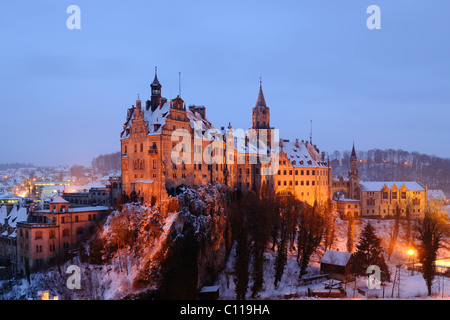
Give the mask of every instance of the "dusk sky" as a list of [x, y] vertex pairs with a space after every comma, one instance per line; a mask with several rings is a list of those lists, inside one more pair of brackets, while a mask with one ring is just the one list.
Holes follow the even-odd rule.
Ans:
[[[150, 86], [157, 65], [164, 98], [174, 98], [178, 93], [178, 73], [181, 72], [182, 97], [187, 104], [206, 105], [206, 117], [218, 128], [231, 122], [234, 128], [248, 129], [251, 125], [251, 110], [257, 99], [260, 75], [266, 102], [271, 111], [271, 124], [280, 130], [280, 136], [286, 139], [309, 139], [310, 121], [313, 120], [313, 141], [321, 151], [350, 150], [353, 140], [358, 150], [392, 148], [450, 157], [450, 2], [446, 0], [424, 1], [390, 0], [226, 1], [86, 1], [81, 0], [25, 1], [2, 2], [0, 13], [0, 63], [1, 147], [0, 162], [29, 162], [37, 165], [78, 164], [88, 165], [97, 155], [120, 151], [120, 136], [128, 108], [136, 102], [138, 92], [143, 101], [150, 98]], [[81, 30], [68, 30], [66, 8], [73, 3], [81, 8]], [[381, 30], [369, 30], [366, 25], [368, 6], [374, 4], [381, 8]]]

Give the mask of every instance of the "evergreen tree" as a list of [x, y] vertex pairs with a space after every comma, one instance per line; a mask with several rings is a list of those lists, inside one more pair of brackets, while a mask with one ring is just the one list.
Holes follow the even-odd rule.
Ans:
[[384, 251], [381, 245], [381, 239], [376, 236], [373, 226], [369, 223], [368, 223], [361, 234], [354, 254], [353, 273], [360, 276], [367, 275], [367, 268], [372, 265], [376, 265], [380, 268], [381, 272], [382, 281], [389, 281], [390, 277], [389, 270], [385, 261], [384, 256]]
[[269, 197], [265, 194], [260, 198], [255, 193], [250, 193], [246, 205], [248, 223], [250, 226], [250, 234], [251, 252], [253, 265], [252, 278], [253, 284], [251, 289], [253, 299], [257, 294], [258, 292], [262, 290], [264, 279], [263, 269], [264, 259], [264, 252], [269, 242], [272, 231], [272, 217], [276, 212], [273, 195]]
[[388, 252], [388, 258], [390, 261], [390, 258], [393, 252], [398, 238], [400, 222], [400, 215], [401, 215], [400, 211], [400, 207], [397, 203], [397, 206], [395, 210], [395, 220], [389, 243]]
[[408, 247], [409, 246], [410, 246], [412, 238], [411, 233], [411, 209], [409, 204], [406, 208], [405, 221], [405, 225], [404, 223], [405, 229], [405, 241]]
[[247, 209], [245, 205], [246, 201], [246, 196], [241, 194], [240, 192], [236, 192], [233, 196], [231, 222], [231, 227], [233, 239], [236, 246], [235, 253], [234, 276], [236, 300], [244, 300], [248, 289], [249, 279], [249, 268], [251, 249], [250, 251], [249, 233], [249, 229], [247, 215]]
[[428, 295], [431, 295], [432, 284], [436, 274], [436, 268], [435, 264], [437, 255], [437, 252], [442, 245], [444, 241], [448, 239], [449, 231], [448, 219], [436, 211], [432, 212], [427, 211], [425, 214], [423, 219], [419, 222], [418, 227], [419, 251], [419, 260], [422, 264], [423, 272], [423, 277], [426, 283], [428, 291]]
[[197, 257], [198, 255], [198, 241], [193, 226], [188, 223], [185, 223], [182, 236], [178, 235], [169, 249], [166, 257], [161, 264], [161, 283], [158, 292], [158, 298], [162, 300], [192, 300], [197, 299], [198, 271]]
[[355, 220], [352, 214], [350, 214], [349, 218], [348, 216], [347, 227], [347, 252], [352, 252], [354, 248], [354, 232]]
[[301, 257], [299, 279], [305, 274], [311, 256], [316, 250], [322, 240], [324, 231], [324, 221], [323, 214], [320, 212], [318, 203], [316, 201], [312, 207], [309, 206], [300, 212], [298, 239], [298, 247], [297, 262]]
[[280, 222], [280, 237], [277, 254], [274, 264], [274, 284], [276, 288], [281, 279], [284, 272], [285, 267], [287, 260], [287, 251], [288, 233], [287, 231], [288, 227], [287, 218], [286, 214], [282, 214], [282, 218]]

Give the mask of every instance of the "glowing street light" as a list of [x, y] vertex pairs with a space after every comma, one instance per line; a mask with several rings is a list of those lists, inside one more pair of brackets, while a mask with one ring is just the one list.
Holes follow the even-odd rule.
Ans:
[[410, 260], [412, 257], [412, 271], [411, 275], [414, 275], [414, 259], [415, 251], [413, 249], [409, 249], [407, 252], [408, 256], [409, 254]]

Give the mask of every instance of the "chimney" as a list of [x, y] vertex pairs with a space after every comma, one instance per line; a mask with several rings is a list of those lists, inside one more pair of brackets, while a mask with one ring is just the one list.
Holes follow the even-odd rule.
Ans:
[[322, 154], [322, 161], [325, 161], [325, 153], [323, 150], [321, 156]]
[[299, 141], [297, 138], [295, 144], [296, 148], [299, 148]]
[[282, 149], [283, 145], [283, 139], [280, 139], [279, 145]]

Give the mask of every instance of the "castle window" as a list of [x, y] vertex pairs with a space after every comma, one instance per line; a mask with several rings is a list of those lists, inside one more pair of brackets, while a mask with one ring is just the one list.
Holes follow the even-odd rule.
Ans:
[[292, 186], [292, 181], [289, 181], [289, 185]]
[[125, 145], [124, 148], [124, 153], [127, 154], [127, 145]]
[[38, 239], [42, 239], [43, 237], [43, 235], [41, 231], [37, 231], [35, 234], [35, 239], [37, 240]]
[[384, 191], [382, 195], [382, 199], [385, 200], [387, 200], [389, 197], [388, 192], [386, 192]]
[[304, 175], [304, 170], [301, 170], [301, 175]]
[[295, 175], [298, 175], [298, 170], [295, 170]]
[[292, 175], [292, 170], [290, 170], [289, 173], [289, 175]]
[[397, 196], [398, 196], [397, 192], [392, 192], [391, 196], [392, 194], [392, 200], [397, 200]]
[[287, 171], [285, 169], [283, 172], [283, 175], [286, 175], [287, 173]]
[[315, 170], [312, 170], [312, 175], [315, 175]]
[[309, 175], [310, 174], [309, 170], [306, 170], [306, 175]]
[[281, 181], [278, 181], [278, 186], [281, 186]]
[[406, 200], [406, 192], [401, 192], [401, 198], [402, 200]]
[[49, 234], [49, 239], [53, 239], [56, 238], [55, 231], [53, 230], [51, 230]]
[[285, 182], [284, 180], [284, 186], [288, 185], [287, 184], [286, 180]]
[[153, 169], [157, 169], [157, 161], [155, 160], [153, 160]]
[[140, 146], [140, 152], [143, 152], [143, 143], [141, 143]]
[[297, 186], [298, 185], [298, 181], [295, 181], [295, 185]]
[[309, 181], [306, 181], [306, 185], [309, 186]]
[[137, 144], [135, 144], [134, 147], [134, 152], [137, 152]]
[[315, 185], [315, 181], [312, 181], [312, 185], [314, 186]]

